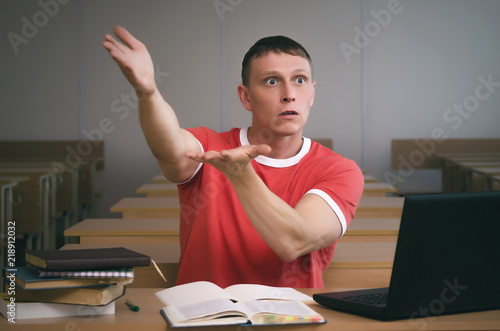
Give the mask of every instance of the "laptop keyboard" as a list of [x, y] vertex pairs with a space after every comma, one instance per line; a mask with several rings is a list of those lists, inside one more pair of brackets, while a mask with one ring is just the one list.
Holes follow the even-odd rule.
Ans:
[[373, 305], [382, 304], [386, 304], [388, 295], [388, 293], [381, 293], [379, 294], [358, 295], [354, 296], [346, 297], [344, 297], [344, 299], [361, 303]]

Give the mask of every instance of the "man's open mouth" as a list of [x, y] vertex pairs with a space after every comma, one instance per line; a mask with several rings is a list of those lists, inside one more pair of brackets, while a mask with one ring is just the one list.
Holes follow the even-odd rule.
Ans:
[[292, 111], [285, 111], [279, 114], [279, 116], [293, 115], [297, 115], [299, 114], [295, 111], [291, 110]]

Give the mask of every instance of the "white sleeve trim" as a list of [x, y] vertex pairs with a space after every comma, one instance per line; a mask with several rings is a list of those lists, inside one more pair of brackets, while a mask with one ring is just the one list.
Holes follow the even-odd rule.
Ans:
[[335, 201], [327, 194], [323, 191], [318, 189], [312, 189], [305, 193], [307, 194], [311, 193], [317, 195], [324, 199], [327, 203], [332, 209], [335, 213], [340, 221], [341, 225], [341, 230], [342, 230], [341, 234], [339, 238], [343, 236], [345, 233], [347, 226], [345, 217], [342, 211]]
[[[178, 185], [183, 184], [189, 182], [199, 171], [201, 168], [203, 164], [204, 163], [199, 163], [199, 164], [192, 175], [187, 179], [183, 181], [178, 183], [173, 183]], [[202, 153], [204, 153], [204, 149], [202, 145], [199, 140], [195, 138], [199, 145], [201, 149]], [[161, 174], [165, 177], [163, 174], [163, 173]], [[161, 172], [161, 169], [160, 170]]]

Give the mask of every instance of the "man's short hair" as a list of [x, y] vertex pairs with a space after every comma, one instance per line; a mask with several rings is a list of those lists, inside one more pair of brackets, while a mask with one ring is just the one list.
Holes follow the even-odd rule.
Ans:
[[308, 53], [303, 46], [290, 38], [283, 36], [269, 36], [271, 37], [266, 37], [259, 40], [251, 47], [245, 55], [242, 64], [241, 76], [243, 85], [248, 87], [249, 81], [251, 61], [254, 59], [272, 52], [277, 54], [284, 53], [291, 55], [303, 57], [308, 60], [312, 69], [312, 61]]

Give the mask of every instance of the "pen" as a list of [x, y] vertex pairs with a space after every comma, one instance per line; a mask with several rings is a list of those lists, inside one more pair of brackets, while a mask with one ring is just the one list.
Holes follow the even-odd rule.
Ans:
[[140, 307], [134, 304], [128, 299], [127, 298], [126, 303], [130, 309], [130, 310], [135, 311], [139, 311]]

